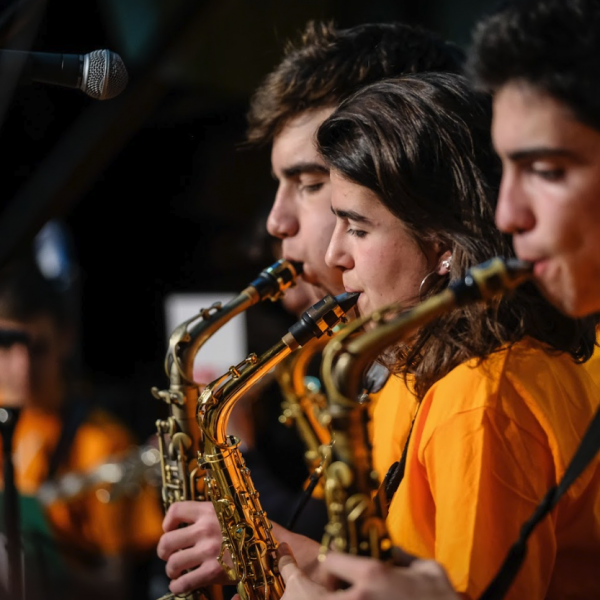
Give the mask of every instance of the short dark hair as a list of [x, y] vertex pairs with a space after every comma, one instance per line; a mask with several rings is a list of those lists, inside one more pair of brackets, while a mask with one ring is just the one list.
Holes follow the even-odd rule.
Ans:
[[310, 21], [306, 27], [298, 43], [288, 42], [283, 60], [266, 78], [252, 98], [248, 115], [247, 142], [258, 145], [270, 143], [289, 120], [307, 111], [336, 106], [346, 97], [364, 85], [388, 77], [409, 73], [428, 71], [461, 72], [464, 61], [464, 53], [457, 45], [445, 41], [433, 33], [423, 29], [400, 23], [386, 23], [364, 24], [347, 29], [337, 29], [334, 24]]
[[502, 4], [492, 13], [481, 21], [475, 29], [466, 70], [477, 84], [493, 92], [511, 82], [518, 83], [524, 82], [566, 104], [578, 120], [600, 131], [600, 0], [511, 0]]
[[[427, 73], [378, 82], [364, 88], [342, 103], [320, 127], [317, 133], [318, 148], [326, 163], [345, 178], [373, 191], [381, 202], [408, 227], [421, 247], [435, 241], [452, 251], [451, 280], [462, 278], [469, 267], [495, 256], [514, 256], [509, 238], [497, 230], [494, 223], [494, 212], [500, 176], [499, 162], [493, 151], [490, 137], [491, 105], [489, 96], [475, 92], [464, 77], [451, 74]], [[591, 355], [595, 339], [594, 320], [569, 319], [543, 299], [534, 285], [528, 283], [512, 295], [489, 305], [474, 305], [457, 309], [423, 328], [409, 348], [399, 346], [393, 367], [397, 372], [415, 375], [415, 390], [421, 398], [433, 383], [460, 364], [472, 358], [482, 359], [505, 344], [514, 343], [529, 334], [554, 350], [570, 353], [575, 360], [587, 360]], [[439, 292], [449, 284], [446, 276], [430, 288], [427, 295]]]

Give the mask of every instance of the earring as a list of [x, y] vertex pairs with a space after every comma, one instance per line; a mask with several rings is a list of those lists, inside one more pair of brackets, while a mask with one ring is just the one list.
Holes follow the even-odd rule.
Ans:
[[419, 290], [419, 300], [423, 302], [423, 289], [426, 283], [430, 278], [430, 277], [436, 275], [437, 277], [437, 273], [436, 271], [432, 271], [426, 275], [423, 279], [420, 285]]
[[441, 267], [448, 271], [451, 269], [452, 263], [452, 256], [447, 257], [449, 258], [443, 260], [441, 263]]

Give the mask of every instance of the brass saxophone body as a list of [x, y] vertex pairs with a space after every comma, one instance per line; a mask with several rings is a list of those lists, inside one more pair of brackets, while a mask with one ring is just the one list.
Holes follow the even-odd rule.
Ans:
[[309, 366], [314, 357], [322, 352], [330, 339], [323, 337], [295, 352], [280, 363], [275, 370], [275, 377], [283, 396], [282, 409], [279, 421], [288, 426], [295, 426], [299, 436], [305, 448], [304, 456], [306, 465], [310, 474], [317, 472], [322, 468], [324, 457], [331, 442], [331, 433], [328, 425], [327, 400], [319, 382], [310, 381], [307, 375]]
[[[152, 389], [153, 396], [162, 400], [169, 406], [169, 416], [156, 422], [161, 467], [162, 487], [162, 499], [165, 511], [175, 502], [189, 500], [204, 500], [203, 485], [204, 475], [197, 462], [200, 438], [200, 432], [195, 422], [195, 411], [202, 384], [194, 380], [193, 373], [194, 360], [201, 347], [227, 322], [251, 306], [265, 299], [276, 300], [293, 284], [303, 265], [285, 260], [280, 260], [266, 269], [239, 294], [224, 306], [218, 303], [180, 324], [171, 335], [165, 361], [165, 369], [170, 384], [167, 390]], [[165, 598], [181, 598], [197, 600], [207, 596], [205, 589], [179, 597], [168, 594]]]
[[[221, 528], [223, 539], [219, 561], [232, 581], [238, 581], [238, 592], [243, 600], [276, 600], [282, 596], [284, 589], [283, 580], [277, 569], [276, 553], [277, 543], [272, 534], [272, 527], [259, 501], [258, 496], [239, 449], [239, 439], [226, 434], [229, 416], [235, 404], [252, 385], [296, 349], [330, 332], [332, 328], [344, 318], [346, 313], [356, 302], [359, 294], [343, 294], [335, 298], [328, 296], [306, 311], [303, 316], [276, 345], [259, 357], [253, 354], [202, 390], [198, 405], [198, 423], [202, 432], [200, 462], [206, 473], [205, 479], [207, 495], [214, 505]], [[233, 566], [229, 568], [224, 559], [226, 551], [230, 554]]]
[[[371, 446], [367, 431], [368, 419], [368, 403], [358, 403], [364, 372], [381, 353], [393, 344], [408, 337], [418, 329], [449, 310], [469, 303], [486, 300], [515, 288], [531, 276], [531, 265], [514, 259], [495, 258], [469, 270], [463, 279], [450, 285], [446, 290], [405, 311], [397, 306], [389, 306], [352, 322], [330, 341], [323, 352], [322, 377], [327, 393], [333, 438], [332, 457], [325, 474], [325, 495], [329, 517], [322, 543], [322, 555], [331, 547], [338, 551], [390, 561], [392, 544], [385, 524], [386, 502], [377, 495], [381, 493], [378, 476], [372, 465]], [[375, 323], [374, 327], [359, 335], [353, 335], [368, 322]]]

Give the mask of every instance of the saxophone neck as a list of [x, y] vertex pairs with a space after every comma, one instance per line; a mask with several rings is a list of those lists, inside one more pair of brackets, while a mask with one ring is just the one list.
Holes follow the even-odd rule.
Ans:
[[217, 302], [207, 309], [201, 309], [198, 314], [180, 324], [170, 336], [169, 346], [165, 360], [165, 370], [173, 385], [187, 384], [196, 385], [193, 375], [193, 369], [195, 357], [204, 344], [227, 322], [253, 305], [268, 299], [273, 301], [281, 297], [284, 292], [295, 284], [297, 277], [302, 273], [302, 264], [282, 259], [263, 270], [255, 280], [224, 306]]
[[327, 296], [306, 311], [298, 322], [292, 326], [279, 342], [259, 357], [252, 354], [238, 365], [231, 367], [227, 373], [207, 386], [202, 392], [199, 401], [198, 423], [206, 436], [219, 446], [228, 444], [226, 431], [228, 418], [235, 404], [248, 388], [283, 360], [293, 351], [330, 333], [335, 326], [345, 319], [346, 314], [356, 303], [359, 295], [346, 293], [335, 297]]
[[199, 402], [198, 423], [207, 438], [218, 447], [224, 447], [228, 446], [227, 426], [229, 417], [236, 403], [251, 386], [291, 353], [291, 348], [282, 340], [259, 357], [255, 354], [251, 354], [239, 364], [231, 367], [227, 373], [206, 386], [200, 395]]

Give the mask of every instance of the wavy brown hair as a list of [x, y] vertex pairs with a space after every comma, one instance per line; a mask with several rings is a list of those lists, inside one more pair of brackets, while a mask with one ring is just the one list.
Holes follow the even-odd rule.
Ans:
[[[500, 177], [500, 166], [490, 141], [491, 105], [489, 96], [474, 92], [463, 77], [457, 75], [428, 73], [375, 83], [363, 89], [345, 101], [321, 126], [317, 134], [319, 151], [329, 166], [351, 181], [372, 190], [383, 204], [408, 227], [417, 242], [422, 248], [434, 242], [452, 251], [452, 267], [448, 277], [440, 278], [427, 290], [427, 296], [440, 292], [451, 281], [462, 279], [469, 267], [495, 256], [514, 256], [509, 238], [497, 230], [494, 224], [494, 211]], [[512, 294], [487, 305], [476, 304], [454, 310], [421, 329], [409, 345], [402, 345], [395, 348], [392, 370], [398, 373], [415, 375], [415, 388], [419, 399], [437, 381], [461, 363], [473, 358], [483, 359], [501, 347], [530, 336], [542, 342], [547, 351], [567, 352], [579, 363], [591, 357], [595, 340], [595, 320], [567, 318], [545, 300], [532, 284], [526, 284]]]
[[254, 145], [269, 144], [289, 120], [307, 111], [336, 106], [345, 98], [364, 85], [392, 76], [427, 71], [461, 72], [465, 53], [456, 45], [445, 41], [430, 31], [401, 23], [379, 23], [363, 24], [347, 29], [339, 29], [331, 22], [310, 21], [297, 42], [288, 42], [282, 61], [265, 79], [252, 98], [248, 115], [247, 142]]

